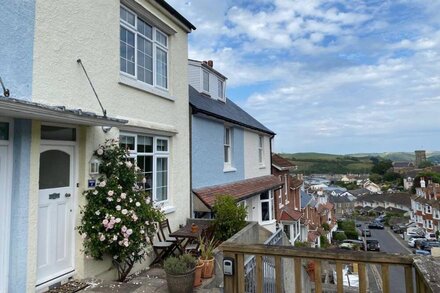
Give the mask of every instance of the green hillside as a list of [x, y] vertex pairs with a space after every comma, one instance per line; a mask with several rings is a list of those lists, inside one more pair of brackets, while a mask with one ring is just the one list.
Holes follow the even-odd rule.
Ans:
[[[357, 173], [369, 173], [373, 165], [372, 161], [369, 159], [372, 157], [379, 157], [393, 161], [415, 161], [415, 156], [413, 152], [397, 152], [375, 153], [363, 153], [344, 155], [327, 154], [323, 153], [303, 152], [305, 153], [294, 153], [290, 154], [286, 153], [279, 154], [288, 159], [298, 166], [298, 172], [304, 174], [321, 173], [334, 174]], [[433, 152], [427, 152], [427, 159], [434, 163], [440, 163], [440, 152], [437, 151]]]

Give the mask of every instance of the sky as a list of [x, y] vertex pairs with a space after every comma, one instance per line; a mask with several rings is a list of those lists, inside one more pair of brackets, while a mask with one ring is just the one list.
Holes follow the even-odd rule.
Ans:
[[424, 0], [238, 0], [213, 1], [209, 0], [169, 0], [167, 1], [198, 28], [189, 35], [189, 58], [200, 60], [213, 60], [215, 69], [227, 76], [227, 96], [277, 134], [274, 143], [274, 152], [319, 152], [341, 154], [372, 152], [412, 151], [416, 149], [440, 150], [440, 1]]

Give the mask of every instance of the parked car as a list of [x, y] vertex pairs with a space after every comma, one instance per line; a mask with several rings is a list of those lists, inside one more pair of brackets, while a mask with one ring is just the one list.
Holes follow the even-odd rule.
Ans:
[[377, 222], [372, 222], [368, 224], [368, 228], [371, 229], [384, 229], [384, 226], [381, 224]]
[[402, 234], [406, 229], [405, 225], [393, 225], [392, 228], [393, 232], [398, 234]]
[[375, 217], [375, 222], [381, 223], [385, 222], [385, 220], [384, 216], [380, 216], [376, 218]]
[[361, 234], [363, 235], [361, 236], [370, 237], [371, 237], [371, 231], [368, 229], [363, 229]]
[[380, 245], [378, 240], [371, 239], [367, 239], [369, 240], [366, 240], [367, 251], [380, 251]]
[[416, 241], [421, 240], [425, 240], [427, 239], [423, 237], [425, 236], [414, 235], [416, 236], [412, 236], [408, 241], [408, 245], [413, 248], [415, 247]]
[[422, 241], [418, 243], [417, 242], [416, 247], [418, 247], [422, 250], [429, 251], [431, 251], [432, 246], [433, 247], [440, 247], [440, 242], [436, 241]]
[[413, 253], [417, 255], [431, 255], [431, 252], [430, 251], [422, 250], [415, 249], [414, 251], [413, 249]]
[[435, 233], [426, 233], [425, 236], [426, 239], [431, 241], [435, 241], [437, 240], [436, 235]]
[[339, 245], [339, 248], [353, 250], [357, 248], [364, 250], [364, 245], [363, 241], [358, 240], [354, 240], [348, 239], [341, 242], [343, 243]]

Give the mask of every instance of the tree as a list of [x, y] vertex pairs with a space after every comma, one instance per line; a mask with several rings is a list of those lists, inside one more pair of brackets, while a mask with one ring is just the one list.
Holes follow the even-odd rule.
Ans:
[[423, 168], [421, 169], [425, 168], [434, 166], [433, 165], [432, 162], [428, 161], [422, 161], [418, 166], [418, 168]]
[[370, 181], [371, 181], [377, 184], [382, 182], [382, 176], [378, 174], [374, 173], [372, 175], [371, 173], [369, 177]]
[[380, 175], [384, 175], [391, 167], [392, 169], [392, 161], [390, 160], [385, 160], [381, 159], [376, 163], [372, 166], [371, 173], [375, 173]]
[[101, 261], [106, 254], [111, 257], [114, 265], [118, 271], [118, 281], [124, 281], [136, 262], [141, 262], [151, 250], [150, 241], [155, 232], [154, 222], [162, 221], [164, 217], [161, 211], [154, 207], [149, 194], [137, 184], [145, 181], [139, 168], [129, 161], [125, 150], [119, 147], [117, 140], [107, 140], [105, 144], [99, 147], [94, 153], [101, 161], [100, 173], [103, 175], [98, 179], [99, 183], [94, 190], [88, 190], [83, 193], [88, 201], [81, 211], [82, 217], [81, 224], [77, 228], [83, 239], [84, 254]]
[[247, 212], [245, 207], [241, 205], [237, 205], [236, 200], [232, 196], [226, 195], [217, 198], [213, 206], [215, 234], [215, 238], [219, 240], [224, 241], [228, 239], [236, 233], [246, 226], [246, 220]]

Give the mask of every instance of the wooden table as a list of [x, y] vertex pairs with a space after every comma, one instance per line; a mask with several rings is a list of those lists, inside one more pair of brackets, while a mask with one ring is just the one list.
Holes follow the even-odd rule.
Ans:
[[190, 223], [176, 231], [168, 235], [171, 237], [174, 237], [182, 241], [178, 241], [178, 243], [183, 252], [184, 251], [185, 251], [186, 246], [191, 242], [196, 241], [202, 236], [203, 231], [209, 227], [209, 224], [196, 224], [198, 227], [197, 231], [193, 232], [192, 231], [192, 223]]

